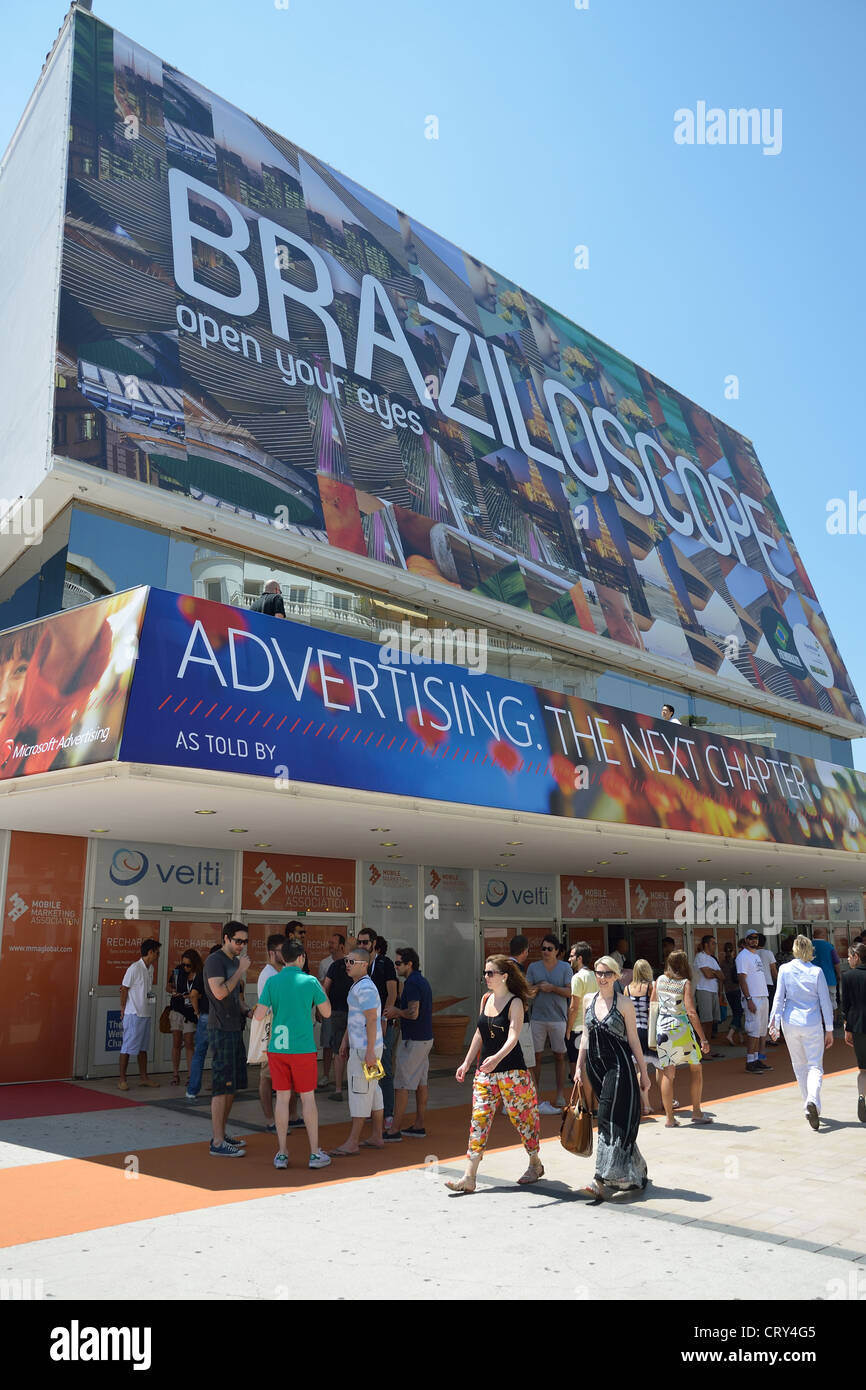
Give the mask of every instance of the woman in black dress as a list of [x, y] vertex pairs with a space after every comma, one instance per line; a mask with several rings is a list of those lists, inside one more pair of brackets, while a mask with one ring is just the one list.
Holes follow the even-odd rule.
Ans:
[[595, 1175], [593, 1183], [583, 1193], [601, 1200], [605, 1194], [605, 1185], [622, 1190], [644, 1189], [648, 1181], [646, 1164], [636, 1144], [641, 1115], [641, 1091], [648, 1092], [650, 1084], [646, 1063], [638, 1036], [633, 1002], [625, 995], [614, 990], [620, 971], [618, 961], [606, 955], [594, 963], [599, 992], [586, 998], [584, 1016], [584, 1026], [577, 1066], [578, 1082], [588, 1080], [598, 1098], [598, 1129], [595, 1152]]
[[848, 957], [850, 969], [842, 978], [842, 1011], [845, 1031], [844, 1036], [846, 1044], [853, 1047], [858, 1070], [858, 1119], [866, 1124], [866, 943], [851, 944]]

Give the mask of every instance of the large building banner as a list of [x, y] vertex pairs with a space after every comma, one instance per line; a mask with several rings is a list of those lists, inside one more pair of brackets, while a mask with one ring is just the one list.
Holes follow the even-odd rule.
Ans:
[[428, 581], [460, 588], [839, 717], [864, 722], [864, 715], [797, 550], [749, 440], [507, 278], [90, 16], [77, 12], [54, 427], [57, 454], [324, 540], [382, 565], [410, 571]]
[[397, 651], [263, 614], [150, 589], [120, 755], [125, 760], [251, 774], [272, 780], [275, 796], [299, 781], [477, 805], [747, 839], [866, 851], [866, 774], [740, 740], [734, 740], [444, 663], [391, 664]]

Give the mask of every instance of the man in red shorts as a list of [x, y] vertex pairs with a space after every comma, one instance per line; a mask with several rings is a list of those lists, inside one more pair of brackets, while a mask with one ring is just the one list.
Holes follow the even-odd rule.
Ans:
[[317, 1007], [322, 1018], [330, 1017], [331, 1007], [326, 994], [316, 977], [305, 973], [306, 953], [304, 945], [297, 938], [287, 938], [281, 949], [286, 968], [265, 982], [255, 1013], [256, 1019], [263, 1019], [271, 1009], [272, 1019], [268, 1049], [268, 1060], [272, 1084], [276, 1093], [274, 1116], [277, 1132], [278, 1150], [274, 1162], [275, 1169], [286, 1169], [289, 1165], [287, 1150], [289, 1107], [292, 1091], [300, 1095], [304, 1121], [310, 1145], [309, 1167], [315, 1169], [326, 1167], [332, 1160], [318, 1145], [318, 1115], [315, 1097], [318, 1076], [317, 1057], [313, 1029], [313, 1008]]

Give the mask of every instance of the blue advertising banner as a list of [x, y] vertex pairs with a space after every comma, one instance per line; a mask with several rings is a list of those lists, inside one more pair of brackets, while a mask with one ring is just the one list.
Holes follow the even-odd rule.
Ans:
[[122, 760], [213, 769], [262, 776], [285, 783], [296, 780], [542, 812], [549, 810], [549, 778], [544, 775], [551, 753], [537, 690], [505, 679], [477, 674], [447, 663], [381, 664], [382, 648], [361, 640], [201, 599], [151, 589], [121, 751]]
[[269, 778], [278, 787], [301, 781], [484, 806], [748, 839], [866, 851], [866, 776], [850, 769], [579, 699], [429, 658], [399, 644], [384, 646], [210, 601], [151, 589], [147, 604], [120, 755], [123, 760], [235, 772]]

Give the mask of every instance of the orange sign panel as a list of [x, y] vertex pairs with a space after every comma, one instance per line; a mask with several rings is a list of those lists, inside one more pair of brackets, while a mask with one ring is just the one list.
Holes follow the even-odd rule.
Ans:
[[131, 920], [124, 918], [103, 917], [101, 921], [100, 949], [97, 985], [119, 987], [127, 970], [141, 956], [140, 943], [149, 938], [158, 940], [160, 933], [160, 920]]
[[632, 920], [673, 920], [677, 904], [674, 899], [674, 894], [685, 886], [682, 882], [657, 881], [643, 879], [629, 881], [630, 916]]
[[591, 876], [562, 876], [561, 881], [561, 915], [563, 919], [626, 919], [626, 885], [624, 879], [598, 878]]
[[[221, 942], [222, 922], [189, 921], [172, 919], [169, 925], [169, 941], [168, 950], [160, 953], [166, 957], [160, 964], [167, 988], [171, 988], [173, 972], [187, 951], [196, 950], [205, 962], [212, 947]], [[147, 935], [159, 935], [148, 931]]]
[[85, 838], [13, 831], [11, 836], [0, 965], [0, 1083], [66, 1078], [72, 1074], [87, 842]]
[[817, 921], [829, 921], [829, 910], [826, 890], [817, 888], [804, 888], [796, 887], [791, 889], [792, 914], [794, 922]]
[[295, 912], [352, 914], [355, 910], [355, 864], [353, 860], [284, 855], [261, 852], [245, 852], [243, 860], [242, 910], [246, 912], [260, 910], [286, 912], [288, 916]]

